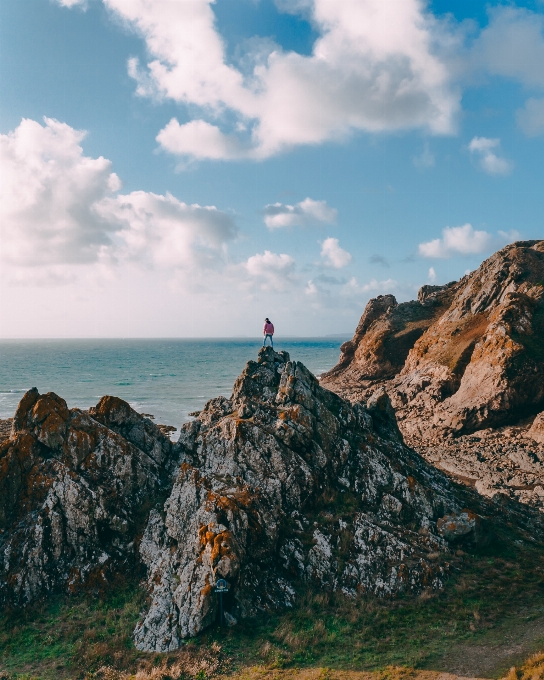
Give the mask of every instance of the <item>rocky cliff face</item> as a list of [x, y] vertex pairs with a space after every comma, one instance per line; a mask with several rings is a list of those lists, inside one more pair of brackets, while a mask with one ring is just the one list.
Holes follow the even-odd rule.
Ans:
[[[352, 400], [364, 399], [381, 384], [386, 389], [396, 409], [401, 431], [410, 445], [418, 447], [435, 463], [440, 460], [441, 466], [458, 476], [481, 481], [482, 466], [489, 470], [483, 486], [492, 494], [502, 487], [509, 492], [533, 490], [542, 482], [541, 451], [518, 457], [512, 449], [508, 427], [544, 410], [544, 240], [514, 243], [496, 253], [475, 271], [458, 282], [442, 287], [423, 287], [416, 302], [398, 305], [391, 295], [370, 301], [352, 341], [344, 346], [338, 365], [321, 379], [323, 385]], [[472, 447], [486, 437], [470, 442], [470, 434], [490, 429], [500, 437], [505, 431], [506, 455], [499, 461], [476, 465], [483, 445]], [[460, 461], [459, 437], [463, 438], [464, 448], [474, 449], [470, 463]], [[396, 363], [389, 358], [388, 347], [399, 347], [399, 338], [407, 339], [402, 351], [395, 351]], [[534, 460], [529, 471], [525, 460]], [[488, 459], [497, 459], [496, 450]]]
[[169, 651], [179, 646], [181, 639], [196, 634], [217, 618], [217, 597], [212, 590], [219, 576], [229, 581], [228, 620], [252, 615], [265, 608], [292, 607], [303, 584], [350, 593], [367, 592], [387, 595], [441, 586], [449, 540], [473, 539], [478, 529], [478, 515], [463, 509], [463, 504], [445, 477], [403, 444], [387, 394], [382, 389], [365, 405], [352, 404], [325, 390], [302, 364], [290, 361], [288, 353], [262, 349], [257, 363], [251, 360], [235, 384], [231, 399], [212, 399], [194, 421], [183, 427], [178, 445], [184, 461], [164, 507], [152, 511], [139, 551], [148, 569], [147, 585], [150, 595], [150, 609], [135, 630], [135, 643], [140, 650]]
[[24, 394], [13, 420], [11, 436], [0, 444], [0, 604], [15, 606], [25, 604], [55, 590], [101, 589], [119, 574], [133, 572], [137, 563], [137, 541], [141, 535], [151, 506], [165, 489], [171, 486], [171, 477], [176, 465], [172, 444], [151, 421], [139, 415], [120, 399], [105, 396], [89, 414], [77, 409], [68, 410], [64, 400], [52, 393], [40, 395], [35, 388]]

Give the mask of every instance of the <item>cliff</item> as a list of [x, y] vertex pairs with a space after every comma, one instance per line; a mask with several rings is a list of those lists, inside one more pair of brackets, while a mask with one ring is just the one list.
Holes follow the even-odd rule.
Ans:
[[[493, 255], [476, 270], [459, 281], [440, 287], [423, 286], [416, 301], [398, 305], [392, 295], [369, 301], [352, 341], [343, 345], [339, 364], [322, 377], [322, 385], [353, 401], [363, 400], [380, 385], [386, 389], [396, 410], [400, 428], [406, 440], [434, 463], [475, 485], [491, 497], [499, 489], [530, 503], [541, 504], [543, 451], [538, 438], [528, 434], [531, 421], [544, 407], [544, 241], [516, 242]], [[498, 443], [505, 451], [497, 452]]]

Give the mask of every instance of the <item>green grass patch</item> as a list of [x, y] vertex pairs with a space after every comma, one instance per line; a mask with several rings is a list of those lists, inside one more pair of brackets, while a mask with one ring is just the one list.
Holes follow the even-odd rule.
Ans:
[[0, 668], [10, 678], [24, 679], [29, 678], [77, 678], [104, 665], [133, 665], [138, 657], [132, 643], [131, 635], [144, 601], [143, 593], [136, 587], [121, 590], [99, 599], [81, 596], [73, 597], [58, 597], [44, 603], [21, 610], [6, 613], [0, 617]]

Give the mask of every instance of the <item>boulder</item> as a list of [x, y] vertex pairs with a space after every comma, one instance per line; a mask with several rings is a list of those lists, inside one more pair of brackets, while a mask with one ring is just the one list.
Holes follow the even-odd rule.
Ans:
[[544, 412], [540, 412], [534, 420], [528, 432], [528, 436], [535, 441], [541, 444], [544, 444]]

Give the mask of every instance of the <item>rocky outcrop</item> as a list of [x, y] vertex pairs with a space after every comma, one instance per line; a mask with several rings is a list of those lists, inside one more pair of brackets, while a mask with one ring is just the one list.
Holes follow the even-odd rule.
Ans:
[[380, 380], [392, 378], [400, 372], [409, 353], [415, 343], [431, 325], [449, 306], [456, 289], [456, 283], [451, 283], [444, 286], [425, 286], [419, 291], [418, 300], [399, 304], [393, 295], [378, 296], [368, 302], [352, 340], [341, 345], [341, 355], [338, 363], [326, 377], [330, 380], [340, 378], [342, 383], [359, 385], [363, 382]]
[[[407, 434], [417, 433], [420, 439], [435, 432], [458, 435], [493, 426], [503, 426], [542, 409], [544, 401], [544, 241], [518, 242], [501, 250], [486, 261], [474, 272], [455, 283], [439, 288], [424, 286], [417, 301], [398, 306], [392, 295], [369, 301], [353, 340], [343, 346], [338, 365], [322, 377], [322, 384], [351, 398], [362, 396], [371, 382], [388, 380], [387, 389], [402, 422], [401, 428]], [[400, 348], [398, 338], [404, 338], [407, 344]]]
[[368, 407], [348, 402], [321, 387], [310, 371], [284, 353], [262, 348], [257, 362], [250, 361], [236, 382], [231, 398], [212, 399], [193, 421], [183, 426], [178, 444], [183, 462], [165, 507], [152, 511], [139, 551], [148, 569], [149, 610], [136, 628], [134, 638], [138, 649], [163, 652], [179, 647], [182, 638], [194, 635], [217, 619], [216, 579], [225, 578], [230, 586], [226, 606], [229, 622], [265, 609], [291, 607], [304, 584], [353, 595], [363, 592], [387, 595], [441, 587], [449, 551], [448, 542], [475, 538], [476, 515], [466, 509], [446, 478], [403, 444], [387, 394], [382, 390], [371, 400]]
[[0, 604], [16, 606], [25, 604], [56, 590], [101, 589], [119, 575], [133, 573], [137, 562], [137, 541], [143, 531], [150, 508], [171, 485], [172, 472], [177, 467], [172, 444], [151, 421], [141, 417], [120, 399], [105, 397], [88, 413], [75, 409], [68, 409], [65, 401], [52, 392], [41, 396], [35, 388], [24, 394], [13, 420], [10, 438], [0, 444]]
[[[400, 428], [406, 441], [424, 454], [429, 460], [461, 478], [474, 479], [489, 496], [501, 489], [510, 495], [541, 504], [541, 499], [534, 491], [540, 484], [539, 451], [531, 451], [529, 456], [513, 454], [511, 438], [501, 433], [525, 418], [543, 410], [544, 402], [544, 241], [517, 242], [496, 253], [475, 271], [458, 282], [438, 289], [422, 287], [417, 302], [404, 303], [406, 310], [417, 310], [435, 297], [434, 312], [427, 311], [428, 327], [419, 326], [420, 336], [399, 354], [400, 360], [394, 365], [383, 348], [397, 341], [399, 332], [392, 319], [403, 306], [391, 299], [379, 298], [369, 303], [350, 346], [350, 356], [343, 351], [337, 366], [322, 377], [322, 385], [353, 401], [364, 400], [380, 385], [387, 391], [395, 408]], [[504, 456], [498, 454], [495, 434], [503, 438]], [[470, 436], [484, 430], [496, 433], [490, 438], [487, 434], [472, 441]], [[535, 461], [528, 471], [528, 459]]]

